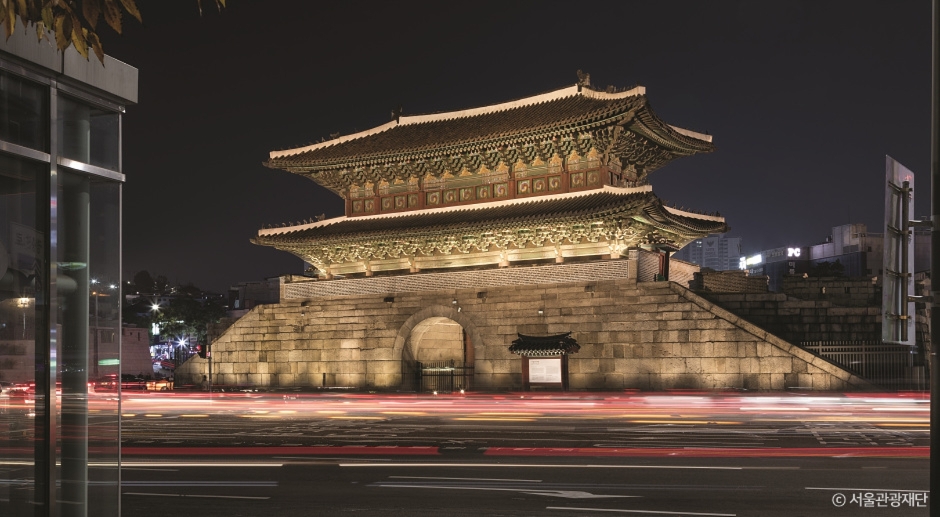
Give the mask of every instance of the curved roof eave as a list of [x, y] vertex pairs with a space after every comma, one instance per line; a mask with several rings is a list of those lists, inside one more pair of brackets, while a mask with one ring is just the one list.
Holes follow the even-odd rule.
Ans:
[[269, 152], [270, 160], [292, 156], [362, 138], [383, 132], [395, 127], [450, 120], [460, 118], [468, 118], [553, 101], [580, 94], [589, 98], [601, 100], [612, 100], [645, 95], [645, 87], [637, 86], [628, 91], [612, 93], [595, 91], [578, 85], [574, 85], [545, 93], [512, 101], [482, 107], [432, 114], [409, 116], [402, 116], [398, 119], [365, 131], [339, 137], [335, 139], [298, 148]]

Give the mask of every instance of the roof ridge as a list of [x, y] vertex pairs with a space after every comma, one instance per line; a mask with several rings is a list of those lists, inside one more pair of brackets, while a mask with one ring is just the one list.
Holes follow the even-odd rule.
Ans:
[[409, 116], [401, 116], [397, 119], [371, 129], [343, 136], [330, 140], [298, 148], [269, 152], [269, 158], [273, 159], [291, 156], [335, 145], [380, 133], [399, 126], [406, 126], [471, 117], [496, 113], [558, 100], [578, 95], [595, 100], [614, 100], [645, 95], [646, 89], [642, 86], [637, 86], [627, 91], [610, 93], [596, 90], [589, 87], [576, 84], [528, 97], [486, 106], [446, 112]]
[[567, 87], [528, 97], [487, 106], [479, 107], [447, 112], [409, 116], [401, 116], [399, 125], [410, 125], [471, 117], [504, 111], [558, 100], [578, 95], [597, 100], [613, 100], [636, 96], [645, 95], [645, 87], [639, 86], [625, 92], [611, 93], [598, 91], [577, 85]]

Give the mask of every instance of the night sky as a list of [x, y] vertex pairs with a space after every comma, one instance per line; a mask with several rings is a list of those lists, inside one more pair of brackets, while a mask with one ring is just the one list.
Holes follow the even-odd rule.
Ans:
[[126, 18], [122, 37], [99, 26], [106, 53], [139, 69], [139, 105], [129, 107], [124, 121], [124, 278], [142, 269], [167, 276], [171, 283], [189, 283], [221, 293], [236, 283], [302, 271], [302, 261], [292, 255], [248, 242], [263, 225], [342, 215], [342, 200], [313, 181], [261, 166], [270, 151], [307, 145], [336, 132], [347, 134], [383, 124], [398, 105], [408, 115], [475, 107], [516, 99], [574, 84], [578, 68], [590, 73], [594, 87], [644, 85], [653, 110], [667, 123], [713, 135], [717, 151], [680, 159], [650, 175], [655, 194], [671, 203], [697, 211], [721, 212], [748, 253], [772, 247], [821, 243], [835, 226], [859, 221], [879, 233], [883, 224], [884, 155], [892, 156], [917, 174], [916, 214], [929, 215], [931, 14], [929, 1], [792, 1], [434, 2], [320, 2], [309, 0], [232, 0], [221, 14], [206, 0], [201, 19], [195, 1], [137, 0], [145, 23]]

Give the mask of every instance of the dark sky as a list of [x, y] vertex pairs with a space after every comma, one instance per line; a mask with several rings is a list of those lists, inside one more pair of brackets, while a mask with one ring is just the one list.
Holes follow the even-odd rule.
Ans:
[[309, 180], [261, 166], [270, 151], [306, 145], [336, 132], [346, 134], [386, 123], [393, 107], [402, 106], [406, 115], [459, 109], [507, 101], [574, 84], [578, 68], [590, 73], [595, 87], [644, 85], [653, 110], [667, 123], [714, 135], [717, 152], [678, 160], [651, 175], [654, 191], [669, 202], [697, 210], [722, 212], [748, 253], [779, 246], [816, 244], [826, 239], [832, 226], [861, 221], [879, 233], [883, 223], [884, 155], [889, 154], [918, 174], [916, 214], [929, 214], [930, 70], [930, 1], [626, 1], [320, 2], [309, 0], [232, 0], [220, 15], [208, 0], [200, 19], [195, 1], [138, 0], [145, 23], [127, 19], [123, 37], [101, 28], [106, 53], [139, 68], [139, 104], [128, 108], [124, 123], [124, 267], [126, 279], [141, 269], [222, 293], [234, 283], [301, 271], [302, 261], [289, 254], [248, 242], [262, 225], [342, 214], [342, 200]]

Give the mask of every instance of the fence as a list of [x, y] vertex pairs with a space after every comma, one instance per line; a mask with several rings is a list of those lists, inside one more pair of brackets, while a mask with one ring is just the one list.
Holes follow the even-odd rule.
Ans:
[[924, 374], [924, 367], [920, 366], [916, 348], [902, 345], [883, 344], [879, 342], [839, 341], [814, 341], [799, 343], [802, 348], [821, 356], [871, 382], [887, 389], [898, 390], [927, 390], [927, 384]]
[[456, 365], [454, 360], [423, 363], [418, 362], [415, 373], [417, 377], [415, 384], [421, 392], [431, 391], [441, 393], [452, 392], [462, 390], [468, 391], [472, 389], [472, 383], [474, 372], [474, 366]]

